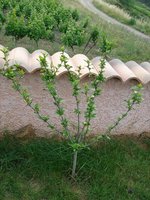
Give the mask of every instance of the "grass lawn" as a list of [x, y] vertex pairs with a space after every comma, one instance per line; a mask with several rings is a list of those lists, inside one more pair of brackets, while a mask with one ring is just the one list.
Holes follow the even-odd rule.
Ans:
[[150, 138], [128, 138], [118, 137], [108, 141], [99, 142], [99, 144], [86, 151], [80, 153], [78, 167], [78, 178], [76, 182], [71, 182], [69, 174], [72, 155], [66, 143], [53, 139], [44, 139], [40, 138], [24, 140], [20, 140], [6, 135], [0, 142], [0, 200], [150, 200], [150, 189], [149, 185], [150, 181]]

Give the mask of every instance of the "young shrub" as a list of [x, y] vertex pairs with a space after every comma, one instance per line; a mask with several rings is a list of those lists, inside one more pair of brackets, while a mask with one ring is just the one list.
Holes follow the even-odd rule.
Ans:
[[91, 32], [89, 36], [89, 39], [88, 39], [83, 51], [83, 54], [85, 52], [88, 47], [90, 43], [92, 43], [88, 50], [87, 49], [86, 55], [95, 47], [99, 38], [100, 34], [99, 29], [98, 31], [97, 27], [94, 27]]
[[1, 2], [1, 5], [0, 5], [3, 10], [3, 11], [8, 9], [9, 7], [10, 9], [10, 0], [1, 0], [0, 4]]
[[136, 22], [135, 18], [132, 17], [128, 22], [129, 25], [135, 25], [136, 23]]
[[17, 17], [15, 9], [14, 11], [13, 9], [12, 13], [9, 14], [7, 18], [7, 22], [5, 28], [5, 34], [9, 36], [13, 36], [14, 38], [15, 45], [16, 47], [16, 42], [20, 39], [21, 39], [26, 36], [27, 32], [27, 29], [24, 17], [25, 16]]
[[76, 21], [80, 20], [79, 19], [79, 14], [77, 9], [76, 9], [72, 11], [72, 18]]
[[3, 13], [0, 7], [0, 23], [3, 24], [4, 24], [5, 20], [4, 14]]
[[85, 41], [85, 36], [86, 32], [85, 31], [82, 27], [77, 24], [72, 22], [73, 23], [71, 23], [68, 25], [66, 33], [65, 32], [62, 36], [62, 41], [64, 45], [70, 47], [74, 53], [74, 47], [77, 46], [79, 47], [83, 45]]
[[[53, 99], [54, 104], [56, 109], [56, 115], [59, 116], [61, 128], [60, 131], [52, 122], [52, 116], [43, 116], [41, 113], [40, 104], [34, 103], [32, 98], [27, 89], [23, 87], [20, 83], [20, 78], [23, 78], [24, 72], [17, 64], [9, 67], [8, 56], [8, 50], [3, 48], [4, 58], [5, 64], [3, 69], [1, 69], [1, 75], [7, 78], [12, 81], [13, 88], [19, 93], [26, 103], [33, 111], [49, 128], [57, 133], [67, 141], [70, 148], [73, 153], [73, 160], [71, 176], [75, 180], [77, 173], [77, 167], [78, 153], [83, 150], [90, 147], [91, 145], [104, 137], [109, 138], [109, 135], [114, 128], [127, 116], [134, 106], [141, 103], [142, 99], [141, 91], [142, 87], [141, 85], [132, 88], [132, 92], [129, 98], [126, 102], [127, 106], [126, 112], [121, 115], [112, 126], [108, 127], [105, 133], [99, 136], [95, 136], [95, 138], [87, 141], [86, 138], [90, 132], [91, 120], [96, 117], [96, 113], [95, 98], [101, 94], [102, 89], [102, 85], [105, 81], [104, 73], [105, 69], [105, 60], [107, 52], [110, 50], [110, 46], [105, 45], [110, 43], [105, 41], [104, 47], [102, 51], [103, 55], [101, 57], [98, 75], [89, 83], [85, 83], [82, 87], [80, 84], [81, 67], [79, 65], [77, 74], [72, 72], [72, 66], [68, 63], [68, 59], [65, 55], [62, 49], [61, 64], [55, 67], [53, 66], [49, 66], [46, 60], [47, 55], [40, 56], [39, 59], [41, 66], [41, 77], [50, 95]], [[71, 85], [72, 89], [72, 95], [75, 99], [74, 112], [76, 116], [77, 120], [77, 125], [76, 130], [72, 131], [69, 125], [71, 124], [70, 120], [66, 117], [65, 113], [65, 109], [62, 102], [65, 101], [59, 95], [56, 88], [56, 75], [60, 67], [65, 67], [68, 73], [68, 79]], [[83, 94], [87, 98], [85, 103], [86, 107], [85, 111], [81, 109], [81, 99]], [[87, 61], [87, 68], [89, 71], [89, 76], [91, 76], [91, 68], [90, 63], [91, 62]], [[84, 116], [84, 121], [81, 120], [81, 115]]]
[[46, 33], [46, 29], [45, 25], [43, 21], [43, 18], [39, 18], [36, 16], [34, 16], [30, 21], [28, 25], [28, 33], [27, 33], [29, 38], [32, 40], [33, 39], [36, 43], [37, 49], [38, 47], [39, 40], [45, 38], [47, 34]]

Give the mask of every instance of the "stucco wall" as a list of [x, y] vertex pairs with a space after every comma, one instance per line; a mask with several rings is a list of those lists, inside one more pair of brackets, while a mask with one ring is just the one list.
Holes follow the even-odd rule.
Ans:
[[[44, 136], [50, 135], [51, 133], [45, 124], [41, 122], [29, 107], [27, 107], [25, 103], [16, 91], [13, 90], [11, 86], [11, 82], [0, 76], [0, 134], [5, 130], [14, 131], [26, 126], [32, 124], [36, 134]], [[92, 121], [91, 134], [99, 134], [104, 132], [109, 125], [111, 125], [120, 114], [126, 110], [124, 100], [128, 98], [130, 91], [130, 87], [138, 83], [134, 80], [128, 80], [125, 84], [120, 80], [116, 78], [112, 78], [106, 82], [103, 86], [103, 94], [96, 99], [97, 113], [97, 117]], [[126, 119], [122, 121], [120, 125], [112, 133], [121, 134], [141, 134], [146, 132], [150, 132], [150, 83], [144, 85], [144, 92], [143, 90], [144, 99], [143, 103], [135, 108]], [[59, 126], [59, 120], [55, 114], [55, 108], [53, 102], [44, 86], [40, 78], [39, 72], [36, 72], [32, 74], [26, 74], [24, 79], [22, 81], [24, 86], [29, 88], [35, 103], [39, 103], [42, 107], [43, 114], [49, 114], [53, 122]], [[66, 109], [66, 114], [72, 122], [72, 127], [75, 127], [77, 119], [73, 111], [75, 104], [74, 98], [71, 95], [71, 90], [69, 82], [66, 75], [63, 75], [58, 78], [57, 83], [58, 90], [61, 97], [64, 98], [64, 105]], [[85, 101], [83, 96], [82, 101], [82, 109], [85, 110]], [[91, 80], [84, 78], [82, 82]]]

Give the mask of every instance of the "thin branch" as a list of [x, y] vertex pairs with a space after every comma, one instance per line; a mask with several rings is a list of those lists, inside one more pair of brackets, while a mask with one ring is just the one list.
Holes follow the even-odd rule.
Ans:
[[[21, 96], [23, 96], [23, 90], [25, 90], [21, 87], [20, 83], [17, 82], [17, 80], [11, 79], [10, 79], [12, 82], [14, 86]], [[37, 115], [42, 121], [44, 120], [42, 120], [43, 116], [42, 115], [39, 111], [37, 112], [35, 110], [34, 106], [32, 104], [28, 103], [27, 102], [25, 99], [24, 97], [24, 99], [28, 106], [33, 110], [35, 114], [38, 114]], [[58, 134], [62, 134], [61, 133], [60, 131], [56, 129], [56, 126], [47, 121], [44, 121], [47, 125], [47, 126], [53, 130], [55, 130]]]

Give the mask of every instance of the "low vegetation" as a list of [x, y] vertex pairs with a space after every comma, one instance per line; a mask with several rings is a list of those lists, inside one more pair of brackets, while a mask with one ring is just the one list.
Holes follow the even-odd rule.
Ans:
[[[123, 23], [133, 27], [134, 28], [148, 35], [150, 35], [150, 25], [149, 20], [150, 22], [150, 17], [149, 12], [150, 14], [150, 9], [147, 8], [147, 11], [145, 7], [143, 9], [143, 13], [142, 11], [142, 7], [139, 7], [141, 11], [139, 15], [138, 12], [135, 11], [135, 16], [133, 12], [132, 14], [129, 9], [124, 9], [127, 7], [119, 6], [120, 5], [116, 0], [116, 4], [111, 4], [111, 0], [110, 3], [108, 3], [103, 0], [94, 0], [93, 2], [96, 7], [104, 12], [110, 16]], [[134, 8], [137, 9], [137, 7]]]
[[[51, 98], [52, 98], [52, 102], [55, 107], [55, 114], [43, 115], [42, 105], [40, 105], [34, 101], [29, 91], [29, 89], [23, 86], [20, 80], [24, 78], [25, 73], [17, 63], [9, 67], [9, 61], [8, 57], [9, 53], [8, 49], [4, 48], [1, 52], [3, 53], [4, 66], [0, 70], [0, 74], [9, 80], [10, 80], [15, 91], [17, 91], [25, 102], [36, 115], [40, 120], [42, 120], [49, 129], [50, 133], [53, 134], [54, 133], [66, 140], [70, 148], [73, 153], [72, 166], [72, 171], [71, 175], [74, 180], [77, 176], [76, 170], [78, 161], [78, 155], [80, 151], [83, 151], [103, 138], [103, 137], [109, 139], [109, 136], [114, 129], [126, 118], [133, 109], [143, 101], [143, 96], [141, 92], [143, 88], [141, 84], [138, 85], [131, 88], [131, 93], [126, 101], [126, 110], [122, 113], [120, 115], [111, 126], [109, 124], [105, 131], [105, 132], [100, 135], [96, 135], [95, 138], [88, 143], [87, 138], [91, 132], [92, 119], [96, 118], [96, 106], [95, 99], [102, 94], [102, 85], [104, 84], [105, 80], [104, 74], [106, 62], [105, 61], [109, 52], [111, 51], [111, 43], [105, 38], [103, 38], [103, 45], [101, 49], [102, 58], [101, 56], [98, 72], [90, 82], [86, 83], [80, 84], [80, 77], [82, 73], [81, 71], [82, 69], [80, 65], [75, 73], [73, 66], [69, 64], [68, 59], [65, 55], [64, 49], [62, 49], [60, 60], [60, 64], [57, 66], [53, 66], [47, 62], [47, 55], [45, 54], [39, 56], [39, 60], [41, 68], [40, 73], [43, 81], [48, 91]], [[57, 74], [61, 68], [65, 68], [67, 72], [67, 76], [71, 86], [71, 96], [75, 99], [73, 110], [70, 114], [75, 115], [76, 119], [74, 122], [74, 127], [72, 126], [72, 122], [69, 117], [66, 116], [66, 110], [67, 110], [64, 106], [65, 99], [60, 96], [57, 87]], [[85, 61], [87, 62], [88, 77], [90, 78], [93, 75], [91, 66], [89, 61]], [[59, 122], [60, 130], [57, 126], [53, 121], [54, 115], [59, 118]], [[84, 109], [81, 108], [82, 100], [85, 97], [84, 103], [86, 108]]]
[[140, 2], [145, 4], [150, 7], [150, 1], [148, 0], [139, 0]]
[[[95, 98], [101, 94], [101, 85], [105, 82], [104, 74], [106, 56], [111, 50], [111, 44], [104, 34], [100, 34], [98, 27], [89, 30], [88, 20], [79, 19], [78, 11], [62, 7], [55, 1], [32, 1], [24, 0], [19, 4], [15, 1], [2, 1], [2, 13], [1, 17], [2, 25], [2, 29], [5, 35], [13, 37], [15, 46], [22, 39], [26, 37], [34, 41], [38, 48], [40, 39], [53, 42], [54, 38], [58, 36], [57, 41], [68, 47], [75, 53], [76, 48], [82, 46], [82, 52], [86, 54], [95, 47], [101, 46], [101, 55], [99, 72], [89, 84], [85, 83], [81, 88], [80, 82], [81, 68], [79, 65], [77, 73], [72, 72], [72, 68], [69, 64], [63, 47], [61, 55], [61, 64], [56, 68], [49, 66], [46, 60], [47, 55], [44, 54], [38, 58], [41, 66], [41, 76], [46, 86], [56, 108], [56, 116], [60, 118], [61, 131], [56, 127], [51, 118], [52, 116], [43, 115], [41, 111], [41, 105], [34, 103], [29, 91], [21, 85], [20, 80], [24, 77], [24, 72], [17, 63], [9, 67], [8, 55], [9, 51], [5, 48], [1, 50], [4, 55], [4, 67], [0, 71], [1, 75], [5, 77], [11, 81], [14, 89], [20, 94], [27, 105], [32, 109], [39, 119], [46, 123], [51, 132], [59, 135], [59, 139], [29, 138], [23, 139], [19, 139], [13, 136], [7, 135], [0, 139], [0, 199], [5, 200], [21, 200], [19, 199], [44, 200], [76, 200], [117, 199], [126, 200], [138, 199], [142, 200], [150, 198], [149, 183], [149, 168], [150, 162], [149, 158], [150, 144], [149, 138], [120, 138], [108, 136], [111, 132], [128, 114], [133, 108], [143, 100], [141, 92], [142, 88], [141, 84], [132, 88], [132, 93], [126, 101], [126, 110], [106, 132], [102, 135], [97, 135], [89, 140], [88, 136], [90, 132], [91, 121], [96, 115]], [[62, 99], [57, 92], [56, 83], [57, 73], [61, 67], [65, 67], [68, 73], [68, 79], [72, 87], [72, 95], [75, 100], [75, 106], [73, 112], [76, 116], [77, 120], [77, 127], [72, 131], [70, 120], [66, 117]], [[80, 109], [82, 94], [86, 97], [86, 108], [84, 112]], [[51, 7], [52, 11], [47, 19], [43, 18], [45, 13], [49, 14], [49, 4]], [[90, 63], [87, 60], [87, 67], [89, 71], [89, 76], [92, 75]], [[7, 16], [6, 22], [2, 15]], [[11, 9], [13, 4], [16, 9]], [[82, 122], [81, 118], [82, 114], [84, 118]], [[27, 8], [23, 6], [24, 2]], [[70, 20], [66, 20], [68, 16]]]
[[[102, 36], [104, 32], [110, 41], [112, 41], [113, 47], [113, 49], [110, 55], [110, 59], [115, 58], [119, 58], [123, 60], [124, 61], [134, 60], [138, 62], [146, 61], [150, 60], [149, 54], [150, 50], [150, 41], [140, 38], [131, 33], [130, 33], [123, 29], [117, 26], [113, 25], [110, 24], [104, 21], [99, 18], [94, 14], [85, 9], [84, 7], [79, 4], [78, 0], [63, 0], [61, 1], [64, 6], [64, 8], [68, 8], [72, 10], [78, 10], [79, 17], [79, 21], [85, 21], [85, 15], [87, 19], [88, 18], [89, 23], [87, 29], [86, 27], [86, 31], [93, 30], [96, 26], [99, 31], [100, 35], [98, 36], [98, 40], [96, 45], [88, 54], [89, 58], [92, 58], [98, 55], [99, 55], [99, 47], [101, 46]], [[63, 44], [62, 43], [60, 39], [60, 36], [57, 31], [57, 34], [55, 34], [55, 39], [52, 41], [48, 41], [44, 39], [40, 39], [38, 42], [39, 49], [43, 49], [50, 53], [51, 56], [55, 52], [59, 51]], [[0, 44], [1, 44], [10, 49], [14, 48], [14, 41], [12, 36], [6, 36], [5, 31], [5, 27], [3, 26], [0, 33]], [[16, 44], [16, 46], [21, 46], [26, 48], [31, 52], [32, 52], [37, 49], [37, 45], [35, 44], [34, 40], [30, 40], [28, 36], [18, 40]], [[71, 48], [66, 46], [66, 52], [70, 54], [70, 56], [71, 56], [76, 53], [82, 53], [84, 48], [84, 44], [82, 47], [75, 47], [75, 52], [73, 53], [71, 49]]]
[[149, 0], [103, 0], [106, 1], [108, 3], [115, 5], [127, 11], [131, 16], [139, 18], [145, 18], [143, 19], [150, 18], [150, 5]]
[[88, 149], [85, 151], [80, 153], [80, 158], [78, 168], [78, 179], [76, 183], [71, 183], [70, 181], [68, 167], [71, 163], [71, 155], [68, 145], [64, 142], [57, 141], [57, 139], [46, 139], [40, 138], [24, 140], [20, 140], [6, 135], [0, 142], [0, 200], [27, 200], [63, 200], [61, 199], [69, 200], [97, 200], [101, 199], [106, 200], [110, 199], [113, 200], [133, 200], [137, 199], [142, 200], [146, 200], [150, 199], [150, 190], [149, 186], [150, 172], [149, 168], [150, 164], [149, 154], [150, 154], [150, 138], [129, 138], [119, 137], [113, 138], [109, 141], [101, 141], [97, 145], [92, 147], [90, 151]]
[[31, 40], [35, 40], [36, 48], [38, 48], [40, 39], [45, 40], [48, 42], [52, 42], [56, 41], [62, 45], [70, 48], [75, 53], [75, 47], [81, 47], [85, 46], [84, 51], [88, 52], [96, 46], [99, 36], [99, 32], [96, 27], [89, 28], [88, 19], [81, 19], [77, 9], [68, 9], [64, 7], [61, 1], [51, 0], [42, 0], [38, 1], [30, 0], [23, 0], [19, 2], [19, 4], [17, 0], [9, 0], [5, 1], [1, 0], [0, 9], [0, 22], [5, 35], [13, 37], [14, 43], [14, 47], [16, 47], [18, 41], [23, 38], [27, 37]]

